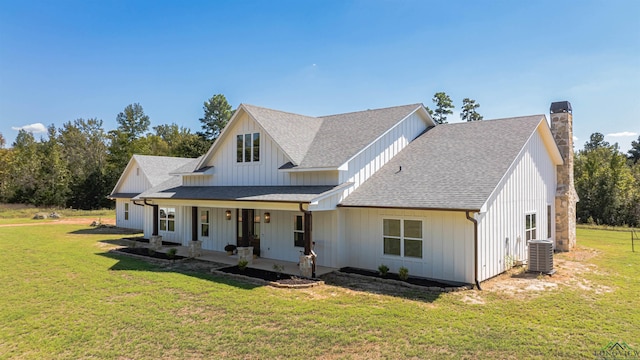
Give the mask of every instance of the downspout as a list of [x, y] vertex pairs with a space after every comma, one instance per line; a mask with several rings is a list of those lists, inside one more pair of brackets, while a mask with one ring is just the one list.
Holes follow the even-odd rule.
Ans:
[[470, 216], [471, 211], [467, 211], [465, 212], [467, 220], [473, 222], [474, 226], [474, 277], [475, 283], [478, 289], [478, 290], [482, 290], [479, 283], [478, 278], [478, 221], [474, 217]]

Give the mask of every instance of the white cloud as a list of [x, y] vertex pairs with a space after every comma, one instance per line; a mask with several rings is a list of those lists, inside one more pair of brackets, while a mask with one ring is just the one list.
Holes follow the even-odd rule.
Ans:
[[32, 133], [45, 133], [47, 132], [47, 128], [41, 123], [33, 123], [35, 124], [31, 124], [19, 127], [12, 127], [12, 129], [17, 131], [22, 130]]
[[573, 136], [573, 141], [576, 142], [580, 139], [576, 136]]
[[615, 137], [628, 137], [637, 136], [638, 134], [639, 133], [624, 131], [626, 132], [611, 133], [606, 135], [606, 136]]

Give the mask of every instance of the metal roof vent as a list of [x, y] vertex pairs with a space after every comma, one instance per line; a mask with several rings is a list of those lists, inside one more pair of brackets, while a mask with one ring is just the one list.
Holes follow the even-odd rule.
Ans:
[[562, 101], [560, 102], [553, 102], [551, 105], [550, 109], [550, 113], [572, 113], [572, 109], [571, 105], [569, 101]]
[[528, 242], [529, 248], [528, 271], [533, 272], [542, 273], [550, 275], [554, 273], [553, 264], [553, 242], [550, 240], [532, 240]]

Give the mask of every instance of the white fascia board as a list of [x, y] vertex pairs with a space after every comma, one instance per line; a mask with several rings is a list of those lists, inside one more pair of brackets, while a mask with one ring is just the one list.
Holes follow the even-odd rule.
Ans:
[[291, 167], [293, 168], [283, 169], [277, 169], [281, 172], [289, 173], [300, 172], [312, 172], [331, 171], [335, 171], [339, 170], [339, 168], [331, 167], [326, 167], [322, 168], [318, 167], [314, 168], [303, 168]]
[[348, 170], [348, 163], [369, 148], [373, 144], [400, 125], [404, 121], [415, 113], [418, 112], [425, 121], [427, 126], [435, 126], [436, 124], [431, 118], [426, 110], [422, 104], [420, 106], [403, 118], [395, 123], [395, 124], [371, 142], [364, 147], [350, 158], [346, 160], [346, 162], [338, 167], [339, 170], [343, 170], [343, 167]]
[[541, 121], [536, 130], [539, 131], [544, 144], [550, 154], [551, 158], [555, 165], [562, 165], [564, 162], [561, 154], [555, 141], [547, 120], [544, 115]]
[[[553, 142], [555, 144], [547, 122], [546, 118], [543, 114], [540, 122], [536, 128], [525, 142], [520, 150], [495, 187], [489, 195], [483, 204], [480, 211], [484, 213], [487, 211], [488, 203], [489, 199], [491, 199], [496, 191], [502, 186], [508, 174], [510, 174], [517, 161], [521, 156], [527, 146], [535, 134], [539, 132], [541, 129], [547, 129], [548, 133], [545, 135], [543, 130], [540, 133], [544, 144], [550, 154], [551, 160], [557, 165], [564, 163], [556, 145], [549, 147], [544, 138], [547, 134]], [[551, 150], [555, 148], [556, 154]], [[559, 160], [559, 164], [555, 162]]]
[[132, 167], [133, 163], [137, 163], [137, 160], [135, 160], [135, 153], [130, 159], [127, 165], [121, 174], [118, 181], [112, 190], [113, 191], [109, 194], [112, 195], [118, 192], [116, 190], [120, 187], [126, 176], [125, 176]]

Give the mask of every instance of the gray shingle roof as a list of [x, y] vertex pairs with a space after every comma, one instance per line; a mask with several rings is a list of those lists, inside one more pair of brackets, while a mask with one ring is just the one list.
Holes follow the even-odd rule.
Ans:
[[256, 120], [292, 160], [293, 164], [300, 168], [315, 168], [338, 167], [364, 148], [381, 135], [422, 105], [415, 104], [318, 117], [313, 117], [295, 114], [243, 104], [248, 113]]
[[189, 200], [193, 199], [204, 200], [243, 201], [260, 201], [283, 202], [309, 202], [320, 195], [337, 187], [338, 186], [196, 186], [192, 187], [182, 186], [178, 183], [169, 180], [160, 186], [140, 194], [137, 198], [172, 199], [182, 199]]
[[320, 127], [322, 120], [318, 118], [269, 109], [246, 104], [242, 104], [248, 113], [262, 126], [269, 135], [297, 165], [301, 162]]
[[169, 174], [178, 169], [186, 171], [194, 171], [198, 159], [160, 156], [140, 155], [133, 155], [142, 170], [146, 175], [153, 186], [159, 185], [173, 176]]
[[323, 121], [319, 130], [302, 162], [298, 164], [300, 168], [310, 168], [339, 167], [396, 124], [421, 106], [421, 104], [411, 104], [409, 105], [399, 106], [380, 109], [370, 110], [320, 117]]
[[427, 131], [417, 138], [367, 181], [346, 198], [340, 205], [345, 206], [407, 208], [440, 209], [479, 210], [491, 194], [541, 121], [545, 121], [544, 115], [531, 116], [494, 120], [439, 125]]

